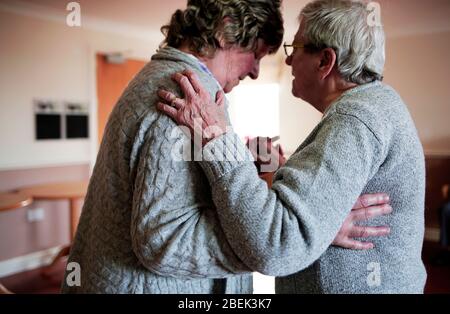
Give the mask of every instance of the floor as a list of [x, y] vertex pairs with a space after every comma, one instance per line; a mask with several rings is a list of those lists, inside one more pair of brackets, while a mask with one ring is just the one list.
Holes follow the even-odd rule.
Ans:
[[[43, 269], [37, 269], [1, 278], [0, 281], [4, 286], [14, 293], [20, 294], [24, 293], [39, 294], [50, 294], [59, 293], [62, 278], [66, 261], [62, 260], [51, 272], [43, 274]], [[440, 248], [437, 243], [425, 241], [423, 251], [423, 259], [427, 270], [428, 278], [424, 293], [430, 294], [437, 293], [450, 293], [450, 265], [436, 265], [435, 258], [440, 253]]]

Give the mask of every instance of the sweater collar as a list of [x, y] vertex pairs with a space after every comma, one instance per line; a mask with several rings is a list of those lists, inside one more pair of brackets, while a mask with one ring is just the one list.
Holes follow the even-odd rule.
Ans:
[[347, 98], [364, 91], [369, 88], [371, 88], [377, 86], [381, 86], [382, 83], [379, 81], [375, 81], [373, 82], [368, 83], [360, 85], [359, 85], [344, 92], [327, 108], [323, 114], [322, 119], [326, 117], [331, 110], [336, 104]]
[[186, 53], [170, 46], [166, 46], [166, 47], [158, 49], [155, 55], [152, 56], [151, 60], [166, 60], [185, 63], [201, 72], [205, 73], [213, 79], [217, 85], [219, 89], [223, 89], [222, 88], [219, 83], [212, 73], [205, 64], [201, 62], [198, 58], [191, 54]]

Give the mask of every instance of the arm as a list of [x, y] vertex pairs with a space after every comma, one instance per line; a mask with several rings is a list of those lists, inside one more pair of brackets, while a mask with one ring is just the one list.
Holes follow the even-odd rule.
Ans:
[[[318, 258], [332, 242], [357, 198], [378, 167], [381, 145], [370, 130], [361, 122], [353, 117], [335, 114], [323, 126], [318, 132], [314, 141], [295, 154], [276, 174], [272, 189], [268, 189], [265, 183], [258, 179], [256, 171], [250, 162], [222, 161], [217, 160], [223, 148], [228, 149], [242, 145], [239, 141], [235, 141], [234, 133], [227, 133], [209, 142], [204, 149], [205, 157], [212, 161], [200, 162], [206, 173], [212, 187], [214, 201], [217, 207], [220, 220], [226, 235], [236, 253], [251, 268], [266, 274], [281, 276], [296, 272], [308, 266]], [[246, 152], [242, 149], [235, 149], [232, 153], [241, 152]]]
[[[293, 156], [286, 165], [278, 171], [273, 190], [269, 190], [264, 182], [259, 179], [248, 155], [246, 161], [219, 161], [225, 155], [239, 155], [244, 156], [249, 154], [238, 140], [228, 145], [236, 137], [232, 132], [225, 134], [223, 105], [219, 92], [216, 98], [216, 104], [212, 103], [193, 73], [176, 74], [173, 78], [179, 83], [186, 98], [181, 100], [171, 93], [163, 90], [158, 91], [159, 96], [168, 103], [159, 103], [157, 108], [173, 118], [178, 124], [188, 127], [189, 131], [200, 136], [201, 141], [195, 144], [205, 145], [211, 141], [205, 148], [205, 157], [211, 161], [201, 161], [213, 190], [213, 197], [218, 209], [219, 217], [228, 240], [233, 248], [243, 261], [253, 269], [266, 274], [284, 275], [298, 271], [307, 266], [320, 256], [335, 236], [333, 244], [351, 248], [369, 248], [360, 246], [358, 242], [348, 243], [349, 237], [356, 237], [360, 235], [380, 235], [389, 233], [388, 228], [381, 227], [384, 231], [374, 229], [370, 231], [361, 227], [343, 238], [349, 218], [358, 212], [357, 216], [369, 217], [366, 210], [357, 210], [346, 216], [356, 197], [379, 166], [382, 145], [368, 128], [360, 121], [354, 117], [335, 114], [316, 132], [314, 141]], [[378, 211], [386, 214], [392, 211], [388, 205], [383, 207]], [[343, 221], [344, 225], [337, 233]], [[225, 147], [225, 153], [220, 151]]]
[[148, 269], [160, 275], [181, 278], [217, 278], [250, 272], [249, 268], [238, 258], [231, 248], [219, 224], [216, 210], [209, 194], [209, 185], [198, 163], [181, 160], [177, 161], [172, 155], [175, 149], [184, 143], [185, 138], [181, 132], [177, 132], [172, 121], [166, 117], [157, 117], [147, 132], [144, 140], [136, 167], [136, 176], [134, 180], [134, 189], [131, 228], [131, 233], [134, 252], [142, 264]]

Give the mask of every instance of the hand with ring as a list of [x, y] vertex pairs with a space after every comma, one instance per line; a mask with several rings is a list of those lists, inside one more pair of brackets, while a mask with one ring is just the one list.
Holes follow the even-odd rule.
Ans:
[[201, 84], [197, 75], [191, 71], [185, 71], [181, 73], [175, 73], [171, 78], [179, 84], [185, 97], [184, 99], [179, 98], [169, 91], [162, 89], [158, 89], [158, 95], [162, 100], [157, 104], [157, 108], [173, 119], [178, 125], [187, 127], [192, 135], [196, 135], [201, 136], [203, 146], [214, 138], [218, 137], [226, 132], [227, 122], [224, 103], [225, 99], [223, 91], [217, 92], [215, 101], [212, 101], [208, 92]]

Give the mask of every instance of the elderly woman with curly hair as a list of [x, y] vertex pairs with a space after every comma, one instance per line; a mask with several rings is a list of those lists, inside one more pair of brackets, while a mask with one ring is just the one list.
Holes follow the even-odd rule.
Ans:
[[[131, 81], [111, 113], [100, 148], [68, 263], [78, 263], [81, 271], [80, 283], [73, 279], [72, 271], [67, 271], [63, 285], [63, 292], [70, 293], [252, 293], [252, 269], [236, 254], [227, 240], [218, 217], [207, 178], [199, 162], [175, 158], [184, 136], [172, 120], [158, 111], [156, 91], [162, 86], [180, 96], [178, 85], [171, 78], [172, 74], [185, 70], [194, 71], [209, 95], [223, 99], [223, 91], [228, 92], [246, 77], [258, 78], [260, 60], [280, 47], [284, 35], [279, 0], [190, 0], [186, 9], [176, 11], [168, 25], [161, 27], [166, 37], [162, 46], [138, 75]], [[369, 215], [379, 215], [390, 210], [385, 206], [369, 206], [383, 201], [378, 195], [365, 197], [362, 202], [367, 207], [352, 212], [335, 244], [345, 246], [363, 244], [351, 241], [348, 235], [364, 234], [377, 235], [386, 234], [386, 228], [368, 229], [353, 226], [353, 221]]]

